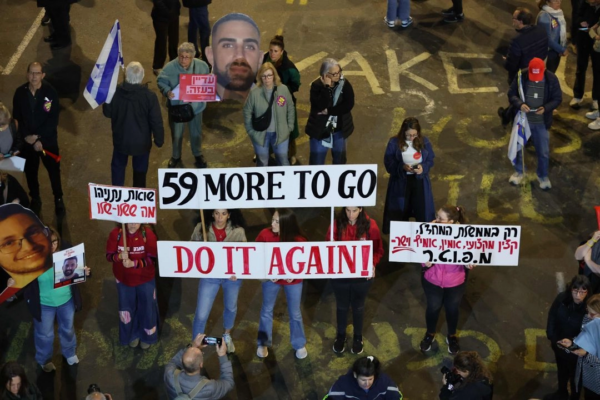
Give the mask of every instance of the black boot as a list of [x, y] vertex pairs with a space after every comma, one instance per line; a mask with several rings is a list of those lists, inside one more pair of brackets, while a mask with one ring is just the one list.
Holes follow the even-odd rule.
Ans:
[[181, 160], [180, 158], [174, 159], [176, 158], [172, 158], [169, 160], [168, 167], [169, 168], [176, 168], [179, 164]]
[[147, 173], [143, 172], [133, 171], [133, 187], [144, 188], [146, 187], [146, 177]]
[[195, 162], [194, 164], [196, 168], [207, 168], [207, 164], [202, 155], [195, 157]]

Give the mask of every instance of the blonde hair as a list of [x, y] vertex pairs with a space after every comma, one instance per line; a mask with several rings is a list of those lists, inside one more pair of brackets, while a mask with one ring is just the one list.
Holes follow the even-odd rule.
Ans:
[[276, 69], [273, 64], [269, 62], [264, 62], [266, 63], [262, 64], [257, 73], [257, 86], [259, 87], [263, 87], [262, 76], [266, 71], [270, 70], [273, 72], [274, 76], [274, 85], [277, 86], [281, 85], [281, 81]]
[[587, 308], [592, 310], [595, 313], [600, 314], [600, 294], [596, 294], [592, 296], [587, 300]]
[[0, 126], [5, 125], [10, 123], [11, 118], [11, 114], [8, 108], [1, 102], [0, 103]]

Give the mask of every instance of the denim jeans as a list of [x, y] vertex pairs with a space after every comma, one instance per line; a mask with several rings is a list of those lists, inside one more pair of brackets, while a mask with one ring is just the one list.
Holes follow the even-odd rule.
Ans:
[[427, 333], [435, 333], [437, 329], [437, 324], [442, 306], [445, 307], [448, 330], [447, 336], [456, 334], [458, 322], [460, 305], [465, 291], [466, 284], [466, 280], [460, 285], [449, 288], [443, 288], [433, 284], [428, 281], [422, 276], [422, 284], [425, 294], [427, 303], [426, 314]]
[[396, 20], [405, 21], [409, 19], [410, 13], [410, 0], [388, 0], [387, 13], [387, 20], [392, 22]]
[[280, 285], [269, 280], [262, 283], [263, 301], [260, 313], [260, 319], [257, 342], [259, 346], [272, 346], [273, 312], [277, 296], [281, 288], [283, 288], [286, 296], [288, 308], [291, 340], [291, 345], [295, 351], [304, 347], [306, 343], [306, 339], [304, 331], [302, 315], [300, 307], [303, 282], [292, 285]]
[[[548, 176], [549, 160], [549, 134], [544, 124], [530, 124], [531, 132], [531, 139], [533, 142], [536, 152], [538, 160], [537, 171], [537, 176], [540, 178], [544, 178]], [[522, 150], [518, 151], [516, 161], [514, 166], [516, 173], [523, 173], [522, 156]]]
[[277, 137], [276, 132], [266, 132], [264, 145], [260, 145], [252, 141], [257, 158], [257, 166], [268, 166], [269, 154], [269, 148], [273, 147], [273, 152], [279, 166], [289, 166], [288, 153], [288, 149], [289, 139], [276, 145]]
[[172, 136], [172, 158], [176, 159], [180, 159], [181, 155], [184, 131], [186, 125], [189, 127], [191, 148], [193, 156], [198, 157], [202, 155], [201, 145], [202, 131], [202, 112], [194, 116], [192, 120], [186, 123], [174, 123], [169, 116], [169, 120]]
[[237, 304], [238, 294], [243, 281], [239, 280], [233, 281], [228, 279], [203, 278], [199, 281], [197, 301], [197, 306], [193, 322], [192, 340], [200, 333], [205, 333], [206, 324], [216, 296], [219, 290], [219, 286], [223, 288], [223, 298], [224, 302], [223, 319], [223, 325], [225, 330], [231, 329], [234, 324], [237, 312]]
[[[332, 163], [335, 164], [346, 164], [346, 142], [341, 131], [333, 133]], [[309, 165], [324, 165], [327, 154], [329, 149], [321, 144], [321, 140], [310, 138], [310, 150]]]
[[209, 40], [211, 32], [209, 21], [209, 14], [207, 6], [203, 6], [199, 7], [193, 7], [189, 8], [188, 42], [193, 43], [196, 49], [198, 55], [198, 32], [200, 35], [200, 47], [202, 59], [206, 60], [205, 51], [206, 48], [209, 44]]
[[43, 365], [51, 361], [53, 353], [54, 333], [54, 321], [57, 320], [58, 324], [58, 331], [62, 353], [65, 358], [69, 358], [76, 355], [76, 337], [73, 324], [75, 309], [73, 297], [68, 302], [58, 307], [41, 305], [41, 321], [34, 319], [34, 340], [36, 351], [35, 359], [38, 364]]
[[152, 280], [137, 286], [127, 286], [117, 281], [118, 298], [119, 302], [119, 337], [121, 345], [126, 345], [137, 339], [146, 344], [155, 344], [158, 340], [158, 308], [156, 299], [155, 280]]

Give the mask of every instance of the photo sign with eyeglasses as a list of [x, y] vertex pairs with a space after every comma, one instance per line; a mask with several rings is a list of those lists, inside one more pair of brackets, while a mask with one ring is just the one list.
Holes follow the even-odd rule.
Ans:
[[159, 197], [161, 209], [188, 209], [255, 208], [294, 207], [298, 208], [309, 207], [331, 207], [358, 206], [363, 207], [376, 205], [377, 171], [377, 164], [363, 165], [333, 165], [250, 168], [194, 169], [159, 169]]
[[217, 96], [217, 77], [213, 74], [180, 74], [179, 83], [179, 100], [189, 102], [211, 102], [218, 101]]
[[482, 225], [406, 222], [392, 221], [390, 228], [389, 260], [393, 262], [463, 264], [506, 266], [517, 266], [519, 262], [520, 238], [521, 226], [504, 226]]
[[235, 275], [238, 279], [303, 279], [344, 278], [371, 278], [373, 273], [372, 240], [364, 241], [320, 242], [256, 242], [252, 243], [214, 242], [192, 242], [158, 241], [158, 259], [160, 277], [195, 278], [209, 278], [227, 279]]
[[125, 223], [156, 224], [156, 189], [122, 187], [88, 183], [90, 219], [106, 220]]

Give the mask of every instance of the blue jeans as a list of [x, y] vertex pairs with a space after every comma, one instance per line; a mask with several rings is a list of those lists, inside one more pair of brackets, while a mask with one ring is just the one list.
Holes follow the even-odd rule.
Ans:
[[276, 145], [277, 137], [276, 132], [266, 132], [265, 137], [264, 145], [258, 144], [252, 141], [257, 158], [257, 166], [268, 166], [269, 154], [269, 148], [273, 147], [273, 152], [279, 166], [289, 166], [288, 151], [289, 139]]
[[257, 342], [259, 346], [272, 346], [273, 312], [276, 299], [280, 289], [283, 288], [286, 296], [288, 307], [291, 341], [291, 345], [295, 351], [304, 347], [306, 343], [306, 339], [303, 326], [302, 314], [300, 308], [303, 282], [292, 285], [280, 285], [269, 280], [262, 283], [263, 301], [260, 313], [260, 319]]
[[[333, 133], [332, 161], [333, 164], [346, 164], [346, 142], [341, 131]], [[329, 148], [325, 147], [321, 144], [321, 140], [310, 138], [310, 150], [309, 165], [324, 165]]]
[[76, 355], [76, 337], [73, 323], [75, 310], [73, 297], [68, 302], [58, 307], [41, 305], [41, 322], [34, 318], [34, 340], [36, 351], [35, 359], [38, 364], [43, 365], [51, 361], [53, 353], [54, 333], [54, 324], [55, 318], [58, 322], [58, 331], [62, 353], [65, 358], [69, 358]]
[[186, 123], [174, 123], [169, 116], [169, 122], [172, 135], [172, 158], [177, 159], [181, 158], [183, 135], [186, 125], [188, 125], [190, 133], [190, 140], [192, 153], [194, 157], [198, 157], [202, 155], [201, 147], [202, 129], [202, 112], [194, 116], [192, 120]]
[[408, 20], [410, 15], [410, 0], [388, 0], [387, 13], [387, 21], [394, 21], [397, 19], [404, 21]]
[[197, 306], [193, 322], [192, 340], [200, 333], [205, 333], [206, 324], [216, 296], [219, 290], [219, 286], [223, 288], [224, 311], [223, 312], [223, 325], [225, 330], [231, 329], [234, 324], [237, 312], [237, 304], [238, 294], [243, 281], [239, 280], [233, 281], [228, 279], [202, 278], [199, 282], [197, 301]]
[[[113, 149], [113, 154], [111, 164], [112, 186], [124, 186], [125, 180], [125, 170], [127, 166], [129, 155], [119, 152], [115, 149]], [[134, 172], [139, 172], [146, 173], [149, 165], [149, 153], [136, 156], [132, 156], [132, 164]]]
[[[531, 131], [531, 135], [538, 159], [537, 174], [538, 178], [545, 178], [548, 176], [549, 162], [549, 134], [544, 124], [530, 124]], [[522, 156], [522, 150], [518, 151], [516, 161], [514, 166], [516, 173], [523, 173]]]
[[206, 60], [205, 51], [206, 48], [209, 44], [209, 40], [211, 32], [209, 21], [208, 6], [203, 6], [199, 7], [195, 7], [189, 8], [189, 18], [188, 37], [188, 41], [194, 44], [198, 55], [198, 47], [197, 45], [198, 31], [200, 35], [200, 47], [202, 59]]
[[137, 339], [146, 344], [155, 344], [158, 340], [158, 308], [156, 299], [155, 280], [153, 280], [137, 286], [127, 286], [119, 282], [117, 284], [119, 303], [119, 337], [121, 345], [126, 345]]

